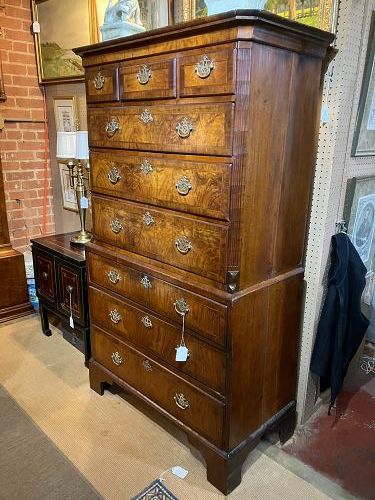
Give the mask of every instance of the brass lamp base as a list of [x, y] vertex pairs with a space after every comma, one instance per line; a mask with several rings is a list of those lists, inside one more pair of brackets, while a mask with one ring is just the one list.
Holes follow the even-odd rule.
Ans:
[[70, 241], [70, 245], [73, 246], [81, 247], [85, 245], [86, 243], [90, 242], [92, 238], [92, 234], [86, 231], [84, 232], [80, 232], [71, 237]]

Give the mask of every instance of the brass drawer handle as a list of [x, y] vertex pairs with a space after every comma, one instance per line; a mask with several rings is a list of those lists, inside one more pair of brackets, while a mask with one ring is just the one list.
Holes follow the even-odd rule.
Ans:
[[147, 211], [143, 216], [142, 218], [143, 222], [146, 226], [150, 226], [156, 223], [153, 217], [149, 211]]
[[142, 65], [137, 74], [137, 78], [138, 82], [142, 85], [146, 85], [148, 83], [152, 76], [152, 72], [148, 66], [146, 65]]
[[110, 223], [110, 227], [112, 231], [116, 234], [118, 234], [123, 228], [122, 224], [118, 218], [114, 218]]
[[42, 275], [42, 279], [45, 281], [47, 281], [48, 277], [48, 273], [47, 272], [43, 272]]
[[117, 271], [113, 270], [111, 270], [106, 273], [106, 274], [108, 278], [111, 283], [116, 284], [121, 280], [121, 276], [120, 275]]
[[110, 182], [115, 185], [120, 179], [121, 181], [121, 176], [118, 167], [114, 164], [113, 164], [108, 172], [107, 176]]
[[192, 188], [193, 187], [189, 179], [185, 176], [183, 176], [177, 181], [175, 186], [177, 190], [178, 193], [183, 196], [186, 196]]
[[186, 315], [190, 310], [189, 306], [183, 297], [179, 299], [177, 299], [174, 303], [175, 310], [178, 314], [182, 315]]
[[145, 109], [140, 115], [140, 120], [145, 124], [147, 124], [153, 121], [153, 118], [149, 110], [147, 109]]
[[175, 402], [178, 407], [183, 410], [185, 410], [189, 408], [190, 407], [190, 403], [189, 402], [185, 397], [183, 393], [176, 393], [174, 397]]
[[187, 254], [192, 248], [192, 244], [190, 240], [185, 236], [182, 236], [176, 240], [175, 243], [176, 246], [178, 251], [182, 254]]
[[110, 311], [109, 315], [110, 319], [113, 323], [117, 324], [122, 320], [122, 316], [121, 315], [117, 309], [114, 309]]
[[145, 159], [142, 163], [140, 167], [140, 169], [143, 173], [148, 174], [152, 173], [153, 169], [152, 165], [149, 160]]
[[119, 366], [121, 365], [123, 360], [120, 354], [116, 351], [117, 352], [113, 352], [111, 356], [112, 360], [115, 365]]
[[195, 71], [199, 78], [203, 79], [208, 78], [215, 67], [212, 60], [206, 55], [204, 55], [202, 59], [196, 64]]
[[143, 275], [140, 281], [140, 282], [145, 289], [153, 288], [152, 287], [152, 283], [148, 277], [149, 276]]
[[100, 90], [103, 88], [105, 81], [105, 76], [99, 71], [95, 77], [93, 79], [93, 83], [96, 90]]
[[192, 122], [186, 117], [184, 117], [181, 121], [177, 123], [176, 128], [177, 134], [182, 138], [188, 138], [190, 135], [194, 130], [194, 128]]
[[142, 316], [141, 321], [146, 328], [152, 328], [153, 326], [153, 325], [149, 317], [147, 315], [143, 317]]
[[149, 372], [153, 370], [152, 366], [149, 360], [144, 360], [142, 363], [144, 369]]
[[106, 123], [105, 130], [109, 138], [113, 137], [120, 128], [120, 125], [118, 119], [115, 117], [113, 117]]

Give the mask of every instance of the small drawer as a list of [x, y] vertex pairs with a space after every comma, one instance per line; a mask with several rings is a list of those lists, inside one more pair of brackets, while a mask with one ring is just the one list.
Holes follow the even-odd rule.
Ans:
[[[226, 362], [225, 353], [212, 347], [186, 332], [184, 336], [185, 344], [189, 351], [189, 358], [184, 362], [175, 361], [176, 349], [181, 343], [181, 328], [170, 324], [143, 310], [94, 288], [90, 287], [89, 295], [91, 315], [91, 321], [105, 330], [120, 336], [134, 344], [147, 348], [162, 360], [182, 372], [187, 374], [221, 394], [225, 394], [225, 374]], [[182, 327], [182, 317], [179, 318]]]
[[35, 252], [34, 260], [37, 289], [39, 295], [52, 301], [55, 301], [55, 277], [54, 260], [52, 256], [49, 256], [43, 253]]
[[145, 356], [135, 349], [94, 327], [91, 331], [93, 357], [96, 361], [164, 409], [171, 415], [175, 417], [192, 429], [200, 433], [210, 441], [218, 446], [222, 444], [225, 404], [215, 399], [180, 377], [174, 374], [153, 360]]
[[86, 89], [86, 97], [88, 103], [102, 102], [119, 101], [118, 74], [118, 65], [109, 65], [107, 66], [102, 66], [86, 69], [85, 75]]
[[120, 89], [120, 99], [125, 100], [140, 100], [164, 98], [172, 98], [176, 97], [176, 72], [175, 68], [176, 64], [175, 59], [165, 61], [151, 62], [148, 60], [140, 60], [136, 65], [122, 64], [119, 69]]
[[174, 106], [164, 105], [129, 106], [106, 108], [88, 108], [88, 128], [90, 132], [89, 138], [91, 147], [101, 147], [120, 148], [137, 150], [196, 153], [218, 156], [232, 156], [232, 135], [233, 103], [214, 103], [212, 104], [178, 105]]
[[188, 311], [185, 317], [186, 328], [197, 332], [221, 346], [225, 346], [226, 342], [227, 307], [202, 296], [198, 295], [160, 279], [98, 255], [90, 251], [86, 253], [90, 284], [96, 284], [126, 297], [137, 303], [171, 319], [175, 322], [182, 319], [176, 310], [177, 304], [184, 304]]
[[91, 151], [90, 158], [92, 177], [93, 191], [100, 193], [187, 212], [216, 218], [229, 219], [230, 184], [231, 164], [220, 162], [210, 162], [189, 161], [182, 158], [170, 159], [150, 154], [133, 156], [127, 152], [122, 152], [111, 151], [107, 152]]
[[66, 314], [70, 315], [70, 311], [72, 311], [72, 317], [82, 323], [83, 319], [82, 296], [80, 273], [80, 270], [73, 267], [74, 266], [69, 266], [57, 260], [57, 273], [59, 288], [59, 308]]
[[222, 50], [217, 50], [208, 49], [204, 51], [194, 51], [193, 55], [188, 55], [179, 59], [180, 84], [180, 96], [190, 96], [224, 94], [235, 94], [235, 49], [231, 48], [227, 48]]
[[214, 223], [167, 210], [159, 209], [145, 205], [96, 196], [92, 197], [94, 235], [98, 240], [171, 265], [220, 282], [226, 283], [226, 274], [229, 226], [225, 223]]

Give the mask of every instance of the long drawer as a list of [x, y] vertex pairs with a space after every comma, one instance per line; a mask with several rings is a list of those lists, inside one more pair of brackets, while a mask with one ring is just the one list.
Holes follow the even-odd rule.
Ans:
[[181, 307], [187, 310], [185, 321], [186, 328], [196, 331], [207, 338], [222, 346], [226, 345], [226, 335], [227, 307], [202, 296], [198, 295], [150, 275], [93, 253], [91, 251], [86, 254], [90, 284], [96, 284], [126, 297], [176, 322], [180, 320], [180, 315], [175, 309]]
[[206, 104], [162, 105], [131, 106], [104, 108], [88, 108], [88, 119], [89, 141], [91, 147], [110, 147], [152, 151], [197, 153], [215, 155], [232, 156], [232, 135], [233, 103]]
[[194, 430], [200, 433], [216, 445], [220, 446], [222, 442], [223, 425], [225, 405], [197, 388], [144, 355], [117, 339], [99, 330], [94, 326], [91, 330], [91, 335], [93, 358], [102, 365], [113, 373], [159, 405], [169, 413]]
[[172, 325], [141, 309], [94, 288], [90, 287], [89, 297], [91, 313], [91, 322], [104, 329], [120, 336], [136, 345], [143, 346], [157, 355], [160, 359], [198, 380], [212, 389], [223, 394], [225, 390], [225, 376], [226, 360], [225, 353], [214, 348], [185, 332], [184, 340], [189, 352], [189, 358], [183, 362], [176, 362], [176, 349], [181, 343], [181, 328]]
[[215, 223], [207, 222], [192, 216], [188, 217], [179, 213], [115, 199], [93, 196], [93, 224], [95, 237], [101, 241], [157, 260], [217, 281], [225, 283], [226, 275], [228, 236], [228, 225], [224, 223]]
[[227, 163], [217, 162], [187, 161], [184, 157], [171, 159], [151, 154], [141, 155], [135, 155], [127, 151], [116, 151], [90, 151], [90, 157], [93, 191], [140, 202], [153, 204], [199, 215], [225, 219], [229, 218], [230, 179], [231, 165]]

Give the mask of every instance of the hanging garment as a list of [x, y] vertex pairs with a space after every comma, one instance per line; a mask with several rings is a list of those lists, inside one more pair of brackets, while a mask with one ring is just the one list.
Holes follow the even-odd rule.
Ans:
[[320, 319], [311, 362], [311, 371], [320, 377], [322, 390], [331, 386], [331, 399], [329, 409], [329, 413], [342, 387], [343, 381], [351, 360], [361, 343], [369, 323], [368, 319], [361, 313], [361, 296], [366, 283], [366, 268], [359, 255], [349, 238], [344, 232], [332, 236], [331, 264], [328, 279], [328, 289]]

